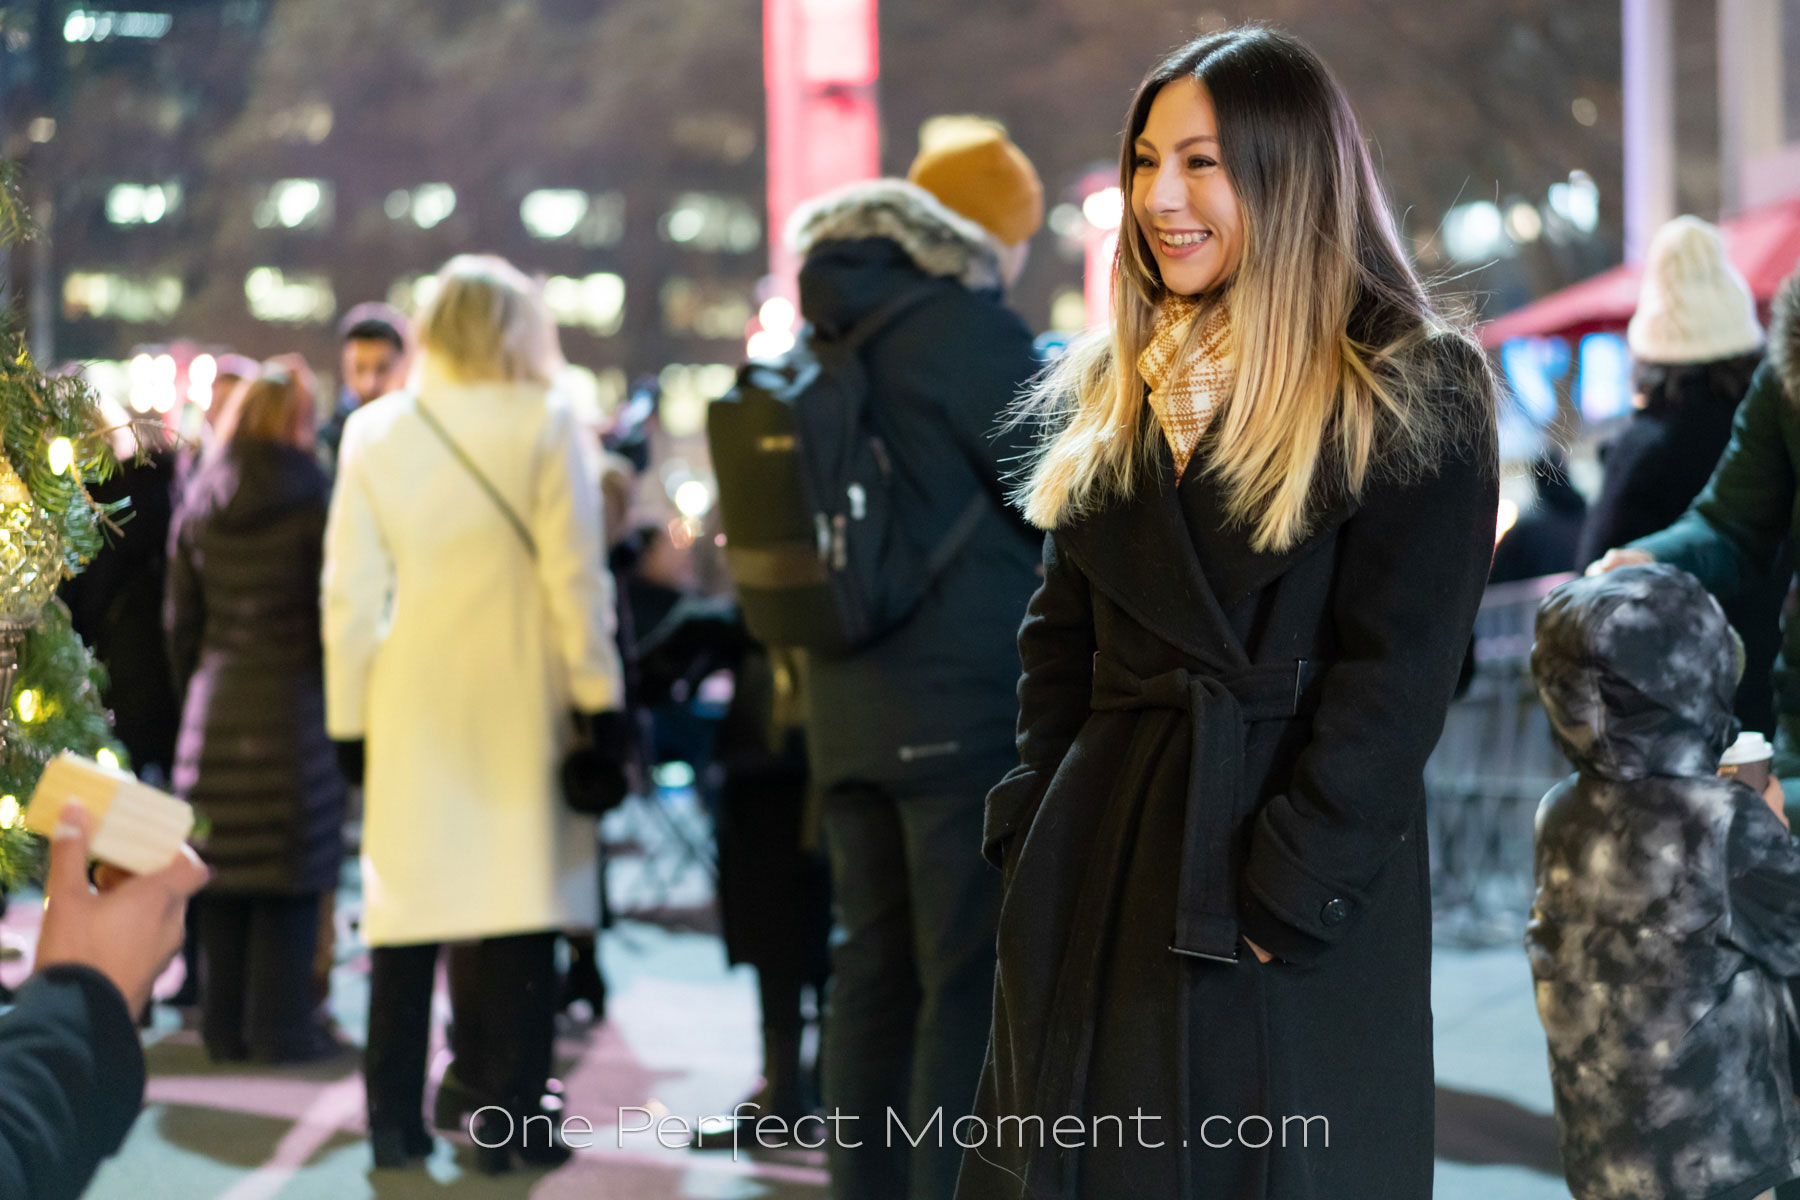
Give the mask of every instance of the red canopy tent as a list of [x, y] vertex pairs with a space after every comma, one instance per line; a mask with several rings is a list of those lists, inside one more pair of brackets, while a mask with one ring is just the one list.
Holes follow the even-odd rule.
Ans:
[[[1553, 336], [1575, 338], [1591, 332], [1622, 331], [1637, 308], [1640, 272], [1635, 266], [1621, 265], [1544, 297], [1479, 327], [1482, 344], [1492, 350], [1513, 337]], [[1748, 282], [1766, 321], [1768, 303], [1782, 280], [1800, 263], [1800, 196], [1743, 213], [1721, 225], [1729, 257]]]

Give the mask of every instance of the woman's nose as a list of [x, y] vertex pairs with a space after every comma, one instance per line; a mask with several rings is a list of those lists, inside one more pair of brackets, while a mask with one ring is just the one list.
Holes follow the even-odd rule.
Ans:
[[1178, 164], [1168, 163], [1159, 167], [1152, 183], [1149, 198], [1149, 206], [1152, 211], [1164, 215], [1176, 214], [1187, 207], [1187, 194], [1185, 184], [1180, 175]]

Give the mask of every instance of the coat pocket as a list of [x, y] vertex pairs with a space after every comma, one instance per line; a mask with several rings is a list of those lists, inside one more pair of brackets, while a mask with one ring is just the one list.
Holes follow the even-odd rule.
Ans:
[[1021, 764], [1010, 770], [986, 796], [982, 850], [984, 858], [995, 867], [1004, 869], [1009, 847], [1014, 837], [1028, 827], [1042, 799], [1047, 782], [1038, 769]]

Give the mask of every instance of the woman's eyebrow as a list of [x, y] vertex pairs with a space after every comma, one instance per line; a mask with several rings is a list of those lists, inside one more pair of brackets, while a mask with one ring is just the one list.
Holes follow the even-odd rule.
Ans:
[[[1219, 143], [1219, 139], [1215, 135], [1206, 134], [1188, 137], [1176, 143], [1173, 148], [1174, 152], [1178, 153], [1193, 145], [1203, 142]], [[1152, 150], [1156, 149], [1154, 145], [1146, 136], [1139, 136], [1133, 145]]]

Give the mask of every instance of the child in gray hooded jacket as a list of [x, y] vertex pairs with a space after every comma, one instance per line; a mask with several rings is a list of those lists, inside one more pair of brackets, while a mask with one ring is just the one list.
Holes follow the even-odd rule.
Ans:
[[1579, 772], [1547, 793], [1536, 816], [1536, 897], [1526, 938], [1541, 1021], [1546, 1031], [1567, 1182], [1578, 1200], [1748, 1200], [1800, 1174], [1800, 1115], [1789, 1051], [1796, 1024], [1784, 977], [1800, 973], [1800, 849], [1767, 799], [1742, 782], [1717, 776], [1720, 757], [1735, 734], [1732, 704], [1739, 669], [1736, 641], [1718, 605], [1691, 575], [1666, 565], [1647, 565], [1574, 581], [1549, 594], [1538, 613], [1532, 668], [1558, 741]]

